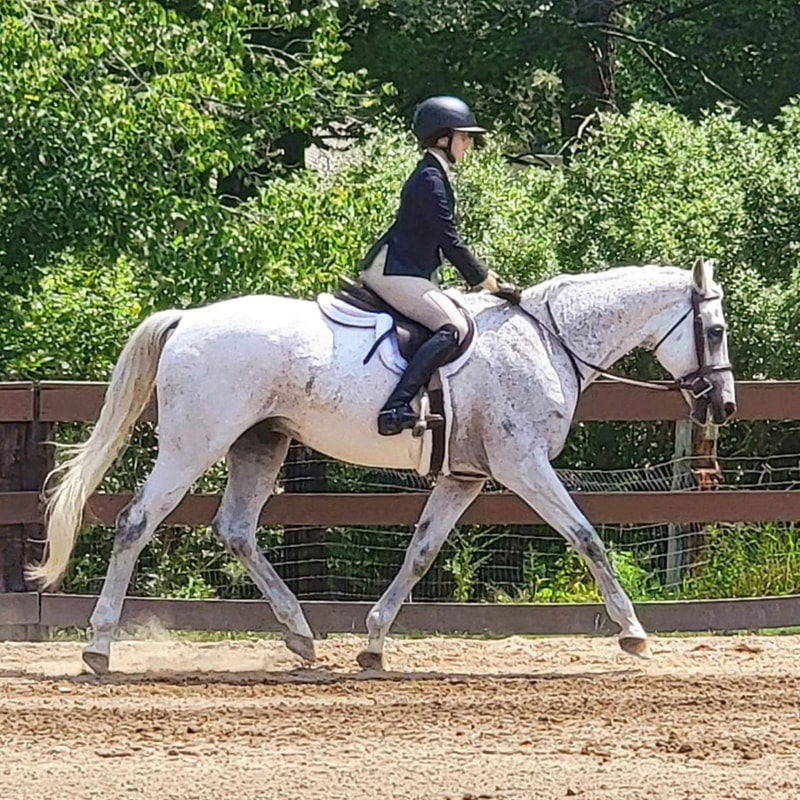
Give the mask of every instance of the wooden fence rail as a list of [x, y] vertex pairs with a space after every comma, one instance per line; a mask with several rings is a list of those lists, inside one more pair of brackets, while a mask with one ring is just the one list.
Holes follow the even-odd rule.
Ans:
[[[38, 420], [45, 422], [87, 422], [96, 420], [103, 398], [106, 383], [43, 382], [36, 384], [0, 384], [0, 421], [13, 419], [26, 420], [33, 418], [34, 398], [38, 392]], [[685, 418], [687, 414], [686, 404], [677, 392], [666, 392], [599, 380], [591, 385], [582, 396], [576, 414], [576, 419], [583, 421], [671, 421]], [[800, 417], [800, 381], [743, 381], [737, 383], [738, 418], [744, 420], [770, 420], [793, 419]], [[12, 412], [29, 416], [9, 417], [4, 413], [5, 403]], [[151, 403], [145, 415], [147, 419], [155, 419], [154, 407]]]
[[[596, 604], [496, 604], [425, 602], [404, 603], [393, 633], [544, 635], [612, 634], [619, 630], [607, 616], [603, 605]], [[753, 631], [792, 627], [800, 624], [800, 594], [782, 597], [676, 602], [648, 602], [636, 604], [636, 610], [645, 629], [652, 633]], [[170, 630], [280, 632], [285, 629], [277, 621], [267, 603], [260, 600], [194, 600], [127, 597], [122, 618], [123, 627], [158, 625]], [[0, 632], [4, 626], [86, 627], [97, 596], [29, 593], [0, 594]], [[324, 602], [306, 601], [301, 604], [313, 631], [318, 635], [333, 633], [365, 633], [365, 619], [372, 602]]]
[[[800, 521], [800, 491], [739, 490], [712, 492], [683, 491], [669, 492], [575, 492], [571, 495], [587, 517], [596, 523], [640, 524], [748, 522], [752, 523]], [[261, 515], [261, 524], [326, 527], [339, 526], [409, 526], [415, 523], [428, 496], [421, 492], [355, 494], [323, 493], [296, 495], [276, 495], [269, 500]], [[460, 519], [463, 524], [483, 524], [526, 525], [541, 524], [541, 518], [515, 495], [499, 493], [480, 495]], [[3, 536], [3, 526], [20, 523], [37, 524], [41, 522], [40, 498], [36, 491], [0, 493], [0, 541]], [[220, 501], [220, 495], [198, 494], [187, 496], [165, 520], [166, 525], [200, 526], [209, 524]], [[88, 504], [85, 516], [85, 524], [112, 525], [117, 514], [131, 499], [131, 494], [95, 494]]]
[[[52, 455], [43, 456], [54, 423], [95, 421], [106, 384], [61, 382], [0, 383], [0, 626], [84, 626], [95, 598], [25, 592], [21, 576], [22, 561], [29, 561], [42, 532], [39, 493], [44, 475], [52, 465]], [[573, 497], [589, 518], [598, 523], [684, 523], [800, 521], [800, 491], [725, 491], [713, 492], [692, 491], [617, 493], [574, 492]], [[582, 633], [607, 631], [610, 625], [600, 605], [502, 605], [410, 603], [405, 606], [396, 630], [477, 633]], [[422, 491], [386, 494], [281, 494], [270, 499], [262, 514], [263, 524], [295, 526], [380, 525], [412, 525], [426, 500]], [[644, 624], [653, 631], [736, 630], [800, 625], [800, 596], [684, 603], [646, 603], [638, 605]], [[129, 598], [125, 612], [130, 622], [155, 617], [166, 627], [211, 630], [278, 630], [267, 604], [259, 601], [190, 601]], [[652, 421], [685, 419], [686, 407], [678, 393], [669, 393], [598, 381], [582, 398], [575, 418], [584, 421]], [[800, 382], [761, 382], [737, 383], [740, 420], [786, 420], [800, 418]], [[471, 524], [536, 524], [540, 519], [515, 496], [501, 493], [480, 495], [462, 519]], [[304, 603], [313, 627], [319, 632], [362, 631], [365, 603]], [[213, 495], [192, 495], [185, 498], [166, 522], [193, 526], [209, 523], [220, 499]], [[108, 525], [130, 497], [126, 494], [96, 494], [87, 505], [86, 522]], [[19, 560], [19, 576], [9, 566], [9, 557]], [[154, 407], [151, 403], [142, 418], [155, 419]]]

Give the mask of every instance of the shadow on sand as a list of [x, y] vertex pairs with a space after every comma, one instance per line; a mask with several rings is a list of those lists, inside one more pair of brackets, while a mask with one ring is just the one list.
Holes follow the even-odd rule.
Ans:
[[478, 683], [486, 681], [519, 681], [526, 682], [583, 680], [587, 679], [636, 677], [643, 674], [641, 669], [632, 668], [602, 669], [578, 671], [506, 672], [443, 672], [431, 670], [410, 671], [350, 670], [320, 666], [284, 670], [242, 671], [167, 670], [120, 671], [98, 676], [87, 671], [80, 674], [35, 673], [22, 670], [0, 670], [0, 679], [21, 679], [40, 682], [62, 681], [75, 684], [110, 685], [165, 684], [179, 686], [225, 685], [236, 686], [271, 685], [338, 684], [364, 682], [410, 682]]

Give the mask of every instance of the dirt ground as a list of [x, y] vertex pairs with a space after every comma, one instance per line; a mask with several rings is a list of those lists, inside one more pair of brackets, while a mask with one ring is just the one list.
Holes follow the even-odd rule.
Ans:
[[332, 638], [318, 643], [321, 664], [304, 670], [277, 640], [195, 643], [179, 641], [130, 641], [117, 644], [111, 658], [114, 674], [101, 679], [81, 673], [79, 643], [0, 643], [0, 800], [40, 800], [44, 797], [74, 798], [324, 800], [444, 799], [457, 800], [578, 797], [584, 800], [714, 798], [794, 800], [800, 796], [800, 637], [655, 638], [653, 661], [641, 662], [619, 653], [614, 639], [507, 639], [487, 641], [452, 639], [392, 640], [388, 652], [390, 672], [381, 677], [359, 672], [353, 659], [362, 641], [359, 637]]

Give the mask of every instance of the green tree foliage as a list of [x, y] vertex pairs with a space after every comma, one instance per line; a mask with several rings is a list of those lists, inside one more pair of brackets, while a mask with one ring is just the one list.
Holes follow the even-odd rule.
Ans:
[[[497, 143], [472, 154], [458, 174], [459, 212], [470, 245], [502, 273], [526, 285], [555, 273], [594, 270], [616, 264], [655, 262], [688, 264], [698, 252], [717, 258], [727, 297], [733, 354], [740, 376], [794, 377], [797, 373], [796, 275], [800, 265], [800, 184], [795, 178], [800, 167], [796, 133], [800, 120], [800, 105], [791, 104], [771, 127], [741, 123], [724, 109], [696, 123], [665, 107], [638, 105], [628, 115], [611, 115], [581, 144], [568, 168], [547, 170], [508, 166]], [[16, 295], [12, 308], [26, 322], [5, 335], [6, 375], [44, 376], [56, 368], [59, 377], [98, 377], [114, 357], [131, 322], [155, 306], [187, 306], [253, 290], [308, 296], [335, 285], [339, 274], [353, 274], [358, 259], [391, 219], [400, 187], [417, 157], [410, 137], [384, 134], [375, 138], [341, 169], [327, 176], [309, 170], [268, 182], [248, 201], [230, 210], [209, 204], [202, 228], [192, 225], [162, 241], [146, 260], [140, 248], [131, 247], [111, 261], [100, 249], [65, 250], [47, 262], [33, 291]], [[85, 332], [75, 319], [82, 312]], [[643, 374], [656, 374], [642, 363]]]
[[340, 10], [345, 38], [351, 49], [345, 56], [345, 63], [352, 68], [366, 67], [374, 79], [391, 82], [397, 93], [397, 109], [409, 118], [415, 104], [427, 95], [453, 92], [456, 86], [483, 119], [491, 121], [493, 128], [511, 137], [517, 148], [535, 141], [546, 143], [561, 139], [562, 114], [567, 116], [570, 105], [581, 102], [592, 89], [588, 80], [574, 80], [588, 61], [593, 63], [598, 38], [604, 38], [595, 28], [575, 26], [576, 6], [598, 8], [603, 4], [557, 2], [538, 7], [525, 0], [511, 0], [502, 3], [491, 0], [412, 0], [400, 3], [389, 0], [343, 0]]
[[10, 313], [0, 319], [0, 373], [9, 378], [49, 378], [104, 379], [136, 321], [156, 307], [187, 307], [250, 292], [269, 292], [309, 297], [336, 284], [340, 274], [351, 275], [371, 240], [390, 220], [402, 178], [415, 162], [410, 142], [389, 137], [370, 144], [361, 163], [329, 179], [310, 171], [272, 181], [259, 188], [257, 196], [233, 209], [216, 209], [209, 203], [203, 226], [172, 235], [157, 255], [152, 251], [147, 259], [135, 248], [114, 259], [90, 249], [77, 254], [68, 250], [51, 258], [41, 269], [36, 285], [7, 299]]
[[352, 46], [344, 61], [352, 68], [367, 68], [374, 79], [391, 82], [397, 91], [397, 108], [409, 117], [415, 103], [427, 94], [459, 90], [495, 128], [514, 135], [515, 146], [554, 147], [564, 134], [573, 135], [579, 121], [573, 117], [615, 106], [625, 112], [639, 99], [669, 104], [695, 117], [722, 101], [731, 102], [750, 118], [772, 121], [797, 90], [796, 79], [800, 61], [795, 39], [800, 17], [800, 6], [793, 0], [669, 0], [655, 3], [650, 0], [571, 0], [537, 4], [522, 0], [405, 0], [342, 0], [340, 13], [346, 41]]
[[56, 258], [83, 262], [86, 252], [105, 264], [126, 255], [147, 262], [150, 272], [168, 282], [177, 256], [217, 262], [216, 270], [234, 270], [235, 244], [225, 236], [225, 210], [218, 198], [234, 176], [255, 192], [279, 163], [278, 139], [294, 130], [309, 130], [361, 104], [358, 77], [338, 68], [342, 50], [335, 10], [327, 0], [305, 4], [296, 12], [288, 0], [160, 3], [151, 0], [111, 3], [89, 0], [68, 3], [48, 0], [4, 0], [0, 17], [0, 115], [4, 127], [0, 150], [0, 287], [16, 295]]
[[771, 120], [797, 91], [796, 75], [800, 66], [800, 56], [796, 44], [796, 33], [800, 20], [800, 6], [793, 0], [672, 0], [654, 3], [649, 0], [637, 0], [618, 4], [618, 18], [609, 33], [618, 41], [618, 98], [624, 108], [636, 99], [646, 99], [673, 104], [682, 110], [695, 115], [723, 100], [731, 101], [752, 118]]

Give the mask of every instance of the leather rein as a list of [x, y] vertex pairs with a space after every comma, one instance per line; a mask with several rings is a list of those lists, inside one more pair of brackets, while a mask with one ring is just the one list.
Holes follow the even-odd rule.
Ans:
[[712, 390], [713, 386], [707, 376], [716, 372], [733, 371], [732, 364], [709, 365], [706, 361], [703, 323], [700, 311], [700, 304], [719, 299], [719, 295], [702, 296], [692, 287], [690, 306], [659, 340], [652, 349], [654, 353], [670, 336], [691, 313], [693, 317], [693, 330], [695, 351], [698, 368], [666, 384], [640, 380], [617, 374], [581, 358], [564, 340], [551, 308], [549, 298], [545, 299], [545, 306], [552, 325], [552, 329], [520, 305], [516, 306], [541, 329], [548, 333], [564, 350], [569, 357], [579, 382], [579, 391], [585, 380], [578, 365], [582, 365], [613, 381], [658, 391], [684, 390], [690, 393], [694, 399], [702, 398]]

